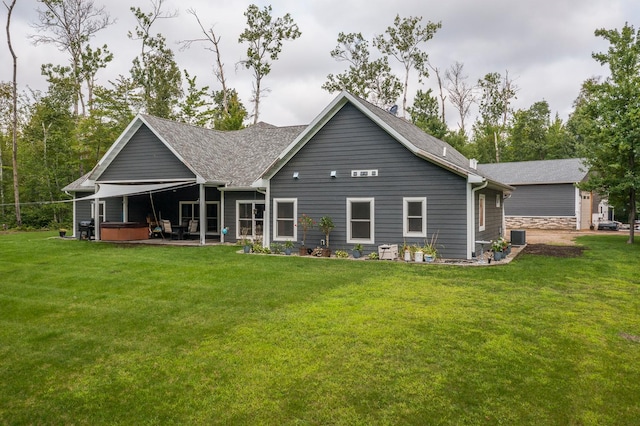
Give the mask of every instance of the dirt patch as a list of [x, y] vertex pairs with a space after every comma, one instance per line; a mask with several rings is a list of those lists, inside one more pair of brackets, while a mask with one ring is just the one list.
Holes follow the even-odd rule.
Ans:
[[526, 254], [550, 256], [552, 257], [569, 258], [580, 257], [584, 251], [584, 247], [572, 245], [560, 245], [538, 244], [529, 244], [521, 251]]

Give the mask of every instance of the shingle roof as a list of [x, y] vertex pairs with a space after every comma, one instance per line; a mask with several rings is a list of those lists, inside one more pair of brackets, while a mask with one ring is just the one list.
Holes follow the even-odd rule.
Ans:
[[249, 187], [260, 174], [277, 156], [306, 126], [277, 127], [262, 122], [237, 131], [217, 131], [141, 114], [143, 121], [181, 157], [185, 164], [208, 182], [223, 182], [232, 187]]
[[[310, 138], [348, 102], [352, 104], [400, 143], [416, 155], [467, 178], [476, 176], [480, 178], [484, 177], [480, 171], [472, 167], [469, 160], [449, 144], [428, 134], [407, 120], [398, 117], [366, 101], [347, 92], [341, 92], [334, 100], [295, 140], [276, 160], [270, 168], [262, 176], [268, 178], [274, 175]], [[509, 190], [514, 189], [500, 181], [489, 178], [489, 184], [496, 188]]]
[[91, 172], [89, 172], [62, 188], [62, 191], [71, 192], [94, 192], [94, 186], [84, 186], [83, 183], [85, 183], [90, 176]]
[[362, 99], [355, 97], [365, 107], [380, 119], [408, 140], [419, 149], [429, 153], [433, 156], [437, 157], [440, 161], [451, 163], [469, 173], [479, 174], [478, 171], [470, 167], [470, 160], [450, 145], [449, 144], [426, 133], [421, 129], [412, 123], [403, 118], [398, 117]]
[[511, 185], [549, 184], [570, 183], [580, 182], [586, 178], [588, 171], [582, 159], [576, 158], [571, 159], [544, 160], [488, 164], [482, 164], [478, 166], [479, 171], [488, 177]]

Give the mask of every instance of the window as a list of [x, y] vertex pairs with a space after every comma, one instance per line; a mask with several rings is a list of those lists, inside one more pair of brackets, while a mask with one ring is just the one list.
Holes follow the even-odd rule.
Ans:
[[274, 240], [297, 240], [296, 226], [295, 228], [297, 213], [297, 199], [274, 199], [274, 205], [273, 209], [275, 213], [273, 221], [274, 225]]
[[263, 201], [237, 201], [236, 207], [237, 217], [236, 237], [239, 239], [243, 237], [244, 231], [246, 231], [246, 236], [253, 239], [262, 237], [264, 226], [264, 217], [265, 205]]
[[[206, 234], [220, 235], [220, 203], [216, 201], [206, 202], [206, 216], [205, 220], [206, 224]], [[180, 223], [186, 225], [190, 219], [199, 219], [199, 202], [195, 201], [179, 201], [180, 210]], [[200, 227], [203, 221], [199, 221], [199, 225]]]
[[[104, 201], [99, 201], [99, 222], [101, 223], [106, 221], [105, 211], [106, 209], [106, 202]], [[91, 218], [95, 220], [95, 201], [91, 201]]]
[[479, 231], [484, 231], [485, 229], [485, 197], [484, 193], [479, 195], [478, 208], [478, 223]]
[[347, 200], [347, 243], [363, 243], [374, 244], [374, 198], [352, 198]]
[[420, 197], [416, 198], [403, 198], [403, 236], [408, 237], [422, 237], [426, 238], [426, 227], [427, 223], [426, 218], [426, 197]]

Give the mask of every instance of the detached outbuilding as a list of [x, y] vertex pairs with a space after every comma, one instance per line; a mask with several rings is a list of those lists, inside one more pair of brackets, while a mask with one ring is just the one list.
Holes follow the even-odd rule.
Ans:
[[606, 201], [594, 193], [580, 190], [577, 185], [587, 178], [588, 170], [581, 158], [563, 159], [485, 164], [480, 165], [479, 169], [483, 174], [517, 188], [505, 202], [505, 222], [508, 229], [526, 228], [531, 229], [553, 229], [584, 230], [596, 225], [597, 221], [606, 218], [609, 209]]

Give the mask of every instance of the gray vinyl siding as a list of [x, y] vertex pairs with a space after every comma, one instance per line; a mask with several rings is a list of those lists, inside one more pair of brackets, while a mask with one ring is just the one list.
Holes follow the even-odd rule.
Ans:
[[556, 184], [552, 185], [527, 185], [517, 186], [516, 190], [512, 192], [511, 197], [505, 201], [505, 214], [509, 216], [575, 216], [575, 188], [573, 184]]
[[224, 212], [222, 213], [224, 218], [224, 226], [229, 228], [224, 241], [233, 243], [237, 241], [236, 234], [237, 236], [236, 208], [237, 200], [245, 201], [264, 202], [264, 195], [255, 191], [242, 191], [234, 192], [230, 191], [224, 193]]
[[[423, 238], [403, 238], [403, 197], [427, 197], [427, 240], [436, 233], [438, 250], [441, 256], [451, 258], [465, 258], [467, 241], [466, 224], [466, 179], [414, 155], [350, 104], [347, 104], [271, 179], [271, 198], [296, 198], [298, 202], [298, 218], [303, 212], [318, 220], [324, 215], [332, 216], [336, 227], [330, 234], [331, 249], [352, 249], [352, 244], [347, 244], [347, 198], [375, 198], [375, 244], [365, 245], [365, 253], [376, 251], [379, 244], [425, 243]], [[316, 246], [324, 237], [317, 228], [307, 234], [307, 246]], [[351, 178], [351, 170], [378, 170], [378, 177]], [[337, 178], [330, 178], [330, 171], [337, 171]], [[299, 179], [292, 179], [293, 172], [299, 172]], [[298, 240], [303, 237], [298, 231]]]
[[[74, 235], [78, 237], [78, 222], [87, 220], [91, 220], [91, 201], [84, 201], [80, 200], [75, 202], [76, 216], [77, 221], [74, 225]], [[78, 197], [83, 197], [89, 195], [88, 193], [76, 193], [75, 196]]]
[[102, 181], [156, 181], [182, 179], [194, 179], [194, 174], [143, 124], [98, 179]]
[[[474, 215], [476, 235], [476, 241], [488, 241], [495, 240], [502, 235], [502, 212], [503, 206], [502, 193], [494, 190], [479, 190], [475, 195], [475, 206], [476, 206]], [[485, 231], [479, 231], [479, 198], [480, 194], [485, 194]], [[500, 207], [496, 207], [496, 195], [500, 195]], [[474, 249], [475, 251], [479, 250], [480, 246], [476, 245]], [[485, 246], [484, 249], [487, 250], [490, 246]]]

